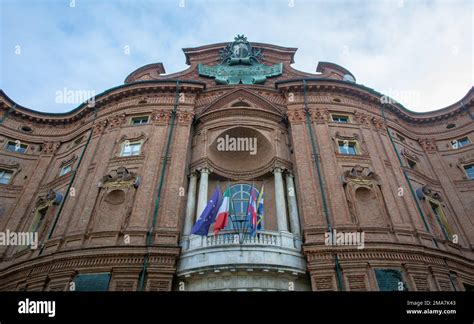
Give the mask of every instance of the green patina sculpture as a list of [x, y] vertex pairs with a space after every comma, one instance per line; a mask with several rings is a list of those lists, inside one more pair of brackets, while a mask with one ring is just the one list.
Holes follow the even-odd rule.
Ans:
[[283, 66], [281, 63], [270, 66], [259, 63], [263, 58], [261, 51], [253, 48], [244, 36], [237, 35], [232, 43], [220, 51], [221, 64], [214, 66], [208, 66], [201, 64], [198, 65], [198, 75], [215, 78], [216, 84], [264, 84], [267, 78], [281, 75]]

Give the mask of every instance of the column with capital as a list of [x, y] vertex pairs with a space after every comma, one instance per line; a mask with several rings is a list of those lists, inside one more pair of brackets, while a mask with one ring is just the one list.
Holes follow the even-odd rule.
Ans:
[[288, 232], [288, 226], [286, 208], [284, 188], [282, 173], [283, 172], [282, 168], [276, 167], [273, 172], [274, 173], [275, 191], [276, 214], [277, 218], [278, 230]]
[[199, 217], [205, 208], [207, 204], [208, 196], [208, 181], [210, 170], [207, 168], [202, 168], [200, 171], [200, 179], [198, 197], [198, 203], [197, 208], [196, 219]]
[[290, 228], [292, 233], [300, 236], [301, 234], [297, 204], [295, 187], [294, 184], [293, 175], [291, 171], [286, 172], [286, 181], [287, 189], [288, 205], [290, 217]]
[[194, 224], [196, 204], [196, 194], [197, 176], [196, 172], [192, 172], [190, 175], [188, 190], [187, 202], [186, 209], [185, 220], [183, 232], [184, 235], [190, 235], [193, 224]]

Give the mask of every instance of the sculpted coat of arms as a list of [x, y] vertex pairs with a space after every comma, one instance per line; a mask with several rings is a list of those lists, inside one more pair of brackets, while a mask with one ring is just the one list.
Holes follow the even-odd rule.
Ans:
[[252, 47], [245, 36], [238, 35], [234, 38], [234, 42], [229, 44], [219, 52], [221, 64], [214, 66], [208, 66], [201, 64], [198, 65], [198, 69], [199, 75], [214, 78], [217, 84], [264, 84], [267, 78], [281, 75], [282, 71], [282, 63], [277, 64], [270, 66], [262, 64], [263, 56], [261, 51]]

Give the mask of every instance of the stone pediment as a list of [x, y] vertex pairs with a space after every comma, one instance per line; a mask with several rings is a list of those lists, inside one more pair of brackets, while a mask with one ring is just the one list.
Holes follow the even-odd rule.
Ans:
[[217, 111], [237, 109], [240, 110], [244, 109], [251, 110], [260, 110], [280, 116], [284, 116], [284, 113], [272, 103], [250, 90], [244, 88], [240, 88], [229, 92], [218, 98], [203, 109], [200, 113], [201, 117]]

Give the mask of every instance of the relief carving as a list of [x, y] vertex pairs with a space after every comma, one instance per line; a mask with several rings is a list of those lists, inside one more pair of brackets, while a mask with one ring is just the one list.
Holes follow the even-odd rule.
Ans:
[[437, 151], [436, 139], [434, 138], [419, 138], [418, 141], [422, 148], [427, 152], [428, 152], [432, 153]]
[[179, 110], [177, 113], [178, 123], [183, 124], [189, 124], [192, 122], [194, 115], [194, 113], [182, 110]]
[[361, 124], [361, 125], [366, 127], [370, 127], [371, 120], [370, 116], [366, 113], [363, 113], [356, 111], [354, 113], [354, 120]]
[[314, 121], [319, 124], [325, 123], [328, 121], [329, 113], [328, 109], [317, 109], [315, 110], [311, 110], [309, 111], [311, 118], [312, 121]]
[[108, 118], [109, 124], [111, 128], [115, 128], [121, 126], [124, 122], [126, 118], [126, 114], [124, 113], [120, 113], [122, 114], [117, 114], [113, 116]]
[[131, 172], [125, 167], [121, 166], [114, 170], [113, 170], [107, 175], [103, 176], [98, 185], [99, 188], [110, 188], [119, 189], [126, 188], [132, 186], [138, 188], [140, 181], [140, 177], [135, 174], [136, 173]]
[[94, 122], [93, 129], [93, 135], [99, 134], [103, 134], [105, 130], [108, 123], [108, 119], [107, 121], [106, 119], [95, 123]]
[[288, 111], [287, 113], [288, 119], [291, 123], [299, 123], [304, 121], [304, 113], [302, 109], [299, 109], [297, 110]]
[[36, 207], [41, 207], [50, 206], [53, 204], [60, 204], [63, 198], [62, 194], [57, 191], [50, 189], [45, 195], [41, 196], [39, 196], [37, 201], [36, 202]]
[[161, 110], [157, 110], [153, 111], [151, 115], [151, 119], [154, 123], [159, 124], [164, 124], [168, 123], [171, 118], [171, 111], [162, 109]]
[[58, 142], [47, 142], [42, 145], [42, 150], [40, 151], [44, 154], [53, 154], [57, 151], [60, 146], [60, 143]]

